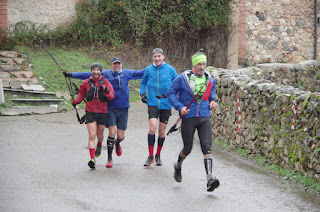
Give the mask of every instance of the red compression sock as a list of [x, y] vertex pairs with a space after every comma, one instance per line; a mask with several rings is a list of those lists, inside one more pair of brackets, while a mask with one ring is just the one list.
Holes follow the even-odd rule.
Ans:
[[95, 158], [95, 148], [90, 148], [89, 151], [91, 159]]
[[154, 146], [148, 146], [149, 148], [149, 155], [152, 156], [153, 156]]
[[157, 151], [157, 153], [155, 154], [160, 155], [161, 149], [162, 151], [162, 146], [158, 146]]

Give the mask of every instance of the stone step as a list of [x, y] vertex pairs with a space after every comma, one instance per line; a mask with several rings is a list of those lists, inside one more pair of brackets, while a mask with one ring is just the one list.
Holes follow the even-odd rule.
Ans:
[[56, 93], [52, 92], [48, 92], [32, 91], [27, 91], [19, 89], [17, 89], [3, 88], [4, 93], [8, 95], [17, 95], [25, 97], [39, 97], [44, 98], [42, 97], [56, 98]]
[[26, 104], [39, 105], [58, 104], [64, 102], [64, 100], [62, 99], [11, 99], [9, 100], [20, 104]]
[[9, 108], [0, 108], [0, 115], [5, 116], [26, 115], [37, 114], [43, 114], [54, 113], [58, 112], [58, 106], [56, 105], [52, 105], [50, 106], [16, 106]]

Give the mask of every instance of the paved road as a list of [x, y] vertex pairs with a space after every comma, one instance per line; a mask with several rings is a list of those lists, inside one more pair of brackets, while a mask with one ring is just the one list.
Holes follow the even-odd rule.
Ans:
[[[75, 112], [71, 111], [67, 113], [13, 117], [0, 117], [0, 203], [0, 211], [181, 211], [320, 211], [320, 200], [318, 196], [314, 196], [305, 192], [300, 187], [282, 180], [249, 161], [217, 148], [213, 147], [214, 174], [219, 178], [221, 183], [220, 187], [211, 193], [206, 192], [206, 183], [202, 157], [199, 145], [196, 141], [193, 150], [188, 158], [184, 161], [182, 173], [183, 180], [180, 184], [173, 180], [173, 165], [182, 146], [181, 139], [179, 133], [167, 137], [162, 153], [163, 167], [156, 167], [144, 168], [143, 164], [148, 156], [147, 143], [147, 107], [139, 102], [135, 102], [130, 109], [129, 116], [129, 125], [123, 145], [123, 154], [120, 158], [114, 154], [114, 166], [111, 170], [105, 168], [107, 155], [105, 146], [101, 156], [97, 160], [96, 170], [89, 170], [87, 164], [89, 157], [87, 146], [87, 130], [85, 125], [79, 125], [76, 121]], [[174, 113], [174, 117], [170, 121], [169, 126], [176, 120], [178, 114]]]

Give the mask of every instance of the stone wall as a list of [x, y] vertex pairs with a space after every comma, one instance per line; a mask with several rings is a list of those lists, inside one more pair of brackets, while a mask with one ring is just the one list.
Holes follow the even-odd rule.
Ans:
[[37, 24], [35, 26], [45, 25], [49, 28], [52, 29], [71, 20], [75, 13], [75, 8], [76, 0], [44, 0], [40, 1], [36, 0], [9, 0], [7, 3], [7, 16], [8, 28], [20, 21], [26, 21]]
[[21, 85], [37, 85], [38, 81], [34, 74], [32, 70], [32, 65], [28, 59], [27, 56], [15, 51], [0, 51], [0, 79], [2, 79], [2, 83], [4, 88], [21, 89]]
[[[250, 153], [259, 153], [263, 155], [273, 163], [281, 165], [283, 167], [289, 167], [297, 171], [302, 171], [305, 175], [313, 176], [320, 181], [320, 123], [319, 119], [320, 115], [320, 91], [319, 87], [320, 75], [320, 62], [316, 61], [307, 61], [297, 64], [262, 64], [257, 66], [234, 71], [223, 69], [208, 68], [211, 72], [217, 82], [217, 95], [219, 99], [219, 109], [212, 114], [214, 136], [218, 139], [230, 144], [236, 148], [244, 148], [249, 149]], [[240, 126], [240, 134], [239, 132], [239, 108], [241, 113]], [[299, 79], [304, 79], [304, 83], [299, 83]], [[238, 100], [240, 105], [238, 109]]]
[[[279, 0], [275, 1], [271, 0], [246, 0], [246, 39], [245, 47], [246, 51], [246, 59], [249, 64], [252, 65], [268, 61], [273, 62], [285, 62], [294, 63], [314, 59], [314, 30], [315, 18], [314, 9], [315, 5], [314, 1], [306, 0]], [[318, 45], [318, 51], [320, 49]], [[318, 44], [320, 40], [318, 39]]]

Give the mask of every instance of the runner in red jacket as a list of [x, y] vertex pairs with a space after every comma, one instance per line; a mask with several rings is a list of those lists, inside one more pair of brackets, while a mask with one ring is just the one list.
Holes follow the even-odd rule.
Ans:
[[[88, 145], [90, 155], [91, 159], [89, 160], [88, 165], [91, 169], [95, 168], [96, 161], [95, 156], [95, 141], [97, 136], [99, 142], [103, 142], [103, 135], [107, 119], [108, 108], [107, 107], [107, 101], [110, 101], [114, 99], [115, 95], [113, 88], [110, 82], [102, 76], [102, 66], [98, 63], [93, 63], [91, 67], [92, 76], [88, 79], [83, 82], [80, 87], [79, 92], [77, 99], [72, 102], [73, 106], [74, 105], [80, 104], [85, 97], [87, 101], [85, 106], [86, 116], [86, 122], [89, 136]], [[108, 158], [107, 168], [109, 163], [110, 158]], [[111, 160], [112, 163], [112, 157]]]

